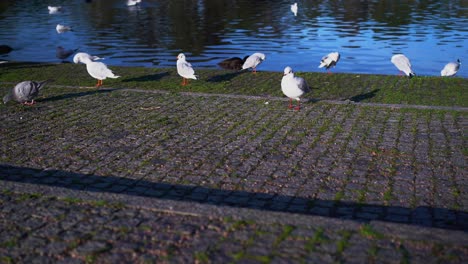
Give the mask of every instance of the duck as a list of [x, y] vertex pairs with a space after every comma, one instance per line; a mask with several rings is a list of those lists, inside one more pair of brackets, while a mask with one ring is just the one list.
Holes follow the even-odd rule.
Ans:
[[415, 74], [411, 68], [411, 64], [409, 60], [405, 55], [401, 54], [396, 54], [392, 56], [391, 61], [397, 68], [399, 71], [405, 73], [405, 75], [411, 78], [416, 75]]
[[460, 67], [461, 63], [460, 59], [456, 59], [458, 60], [455, 62], [451, 62], [447, 63], [443, 69], [441, 71], [441, 76], [454, 76], [458, 71]]
[[49, 15], [50, 14], [54, 14], [62, 11], [62, 7], [60, 6], [48, 6]]
[[254, 53], [247, 58], [242, 66], [242, 70], [243, 70], [251, 68], [253, 69], [253, 73], [256, 73], [256, 67], [262, 63], [266, 58], [265, 54], [261, 53]]
[[186, 61], [186, 57], [183, 53], [179, 53], [177, 57], [177, 71], [179, 75], [183, 78], [182, 86], [184, 86], [188, 84], [188, 79], [192, 79], [197, 80], [197, 75], [196, 77], [195, 72], [190, 63]]
[[71, 27], [59, 24], [57, 24], [56, 29], [57, 33], [61, 34], [68, 31], [72, 31], [72, 28]]
[[61, 46], [58, 46], [56, 49], [56, 57], [59, 59], [64, 60], [70, 56], [77, 51], [78, 51], [78, 47], [77, 49], [73, 49], [67, 50]]
[[335, 67], [338, 62], [340, 59], [340, 53], [338, 52], [332, 52], [327, 55], [323, 57], [322, 58], [318, 67], [318, 68], [322, 68], [325, 67], [329, 75], [330, 73], [331, 75], [330, 69], [331, 67]]
[[310, 92], [310, 88], [307, 83], [303, 78], [295, 76], [292, 68], [288, 66], [284, 70], [284, 74], [281, 82], [281, 86], [282, 92], [290, 99], [288, 108], [292, 109], [293, 108], [292, 101], [293, 99], [297, 101], [297, 106], [293, 109], [297, 110], [300, 110], [300, 100], [302, 96], [306, 93]]
[[238, 57], [234, 57], [226, 59], [218, 63], [219, 66], [224, 69], [233, 70], [241, 70], [243, 65], [249, 56], [247, 55], [242, 59]]
[[127, 6], [134, 6], [139, 4], [139, 2], [140, 4], [142, 0], [127, 0]]

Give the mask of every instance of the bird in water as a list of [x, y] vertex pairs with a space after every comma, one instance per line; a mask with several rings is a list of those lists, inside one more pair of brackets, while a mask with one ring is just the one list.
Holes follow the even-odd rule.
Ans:
[[460, 59], [456, 59], [458, 60], [455, 62], [450, 62], [447, 64], [445, 66], [441, 71], [441, 76], [454, 76], [458, 71], [460, 67], [461, 63]]
[[70, 56], [77, 51], [78, 51], [78, 49], [70, 50], [72, 49], [68, 50], [64, 49], [62, 46], [58, 46], [56, 49], [56, 57], [59, 59], [64, 60]]
[[42, 82], [30, 81], [24, 81], [19, 83], [13, 88], [11, 90], [8, 94], [3, 97], [3, 103], [5, 104], [12, 100], [22, 104], [30, 106], [35, 104], [34, 100], [38, 95], [41, 90], [47, 83], [53, 80], [47, 80]]
[[128, 0], [127, 2], [127, 6], [134, 6], [140, 4], [142, 0]]
[[261, 53], [254, 53], [247, 58], [242, 66], [243, 71], [245, 69], [251, 68], [253, 69], [253, 73], [256, 73], [256, 67], [263, 62], [266, 58], [265, 54]]
[[391, 61], [397, 68], [400, 72], [402, 72], [407, 76], [411, 77], [415, 76], [415, 74], [412, 69], [411, 66], [411, 64], [409, 60], [405, 55], [401, 54], [397, 54], [392, 56]]
[[325, 67], [329, 75], [330, 74], [331, 74], [330, 68], [333, 67], [335, 67], [338, 62], [340, 58], [340, 56], [339, 52], [332, 52], [322, 58], [318, 67], [318, 68], [322, 68]]
[[218, 63], [219, 66], [224, 69], [233, 70], [241, 70], [243, 65], [249, 56], [246, 56], [242, 59], [238, 57], [234, 57], [226, 59]]
[[179, 75], [183, 78], [182, 86], [184, 86], [188, 84], [188, 79], [192, 79], [196, 80], [197, 78], [191, 64], [190, 63], [186, 61], [186, 56], [182, 53], [180, 53], [177, 57], [177, 71]]
[[288, 108], [293, 109], [292, 100], [297, 100], [297, 104], [294, 110], [300, 110], [300, 98], [306, 93], [310, 91], [310, 88], [304, 79], [300, 77], [295, 77], [293, 71], [291, 67], [287, 66], [284, 70], [284, 74], [281, 83], [281, 87], [282, 91], [286, 96], [290, 98]]
[[7, 45], [0, 45], [0, 54], [5, 54], [10, 53], [13, 49], [13, 48]]
[[294, 4], [290, 6], [291, 12], [295, 13], [294, 14], [294, 16], [297, 16], [298, 8], [298, 7], [297, 3], [294, 3]]
[[68, 31], [72, 31], [72, 28], [70, 26], [66, 26], [61, 24], [57, 24], [56, 29], [57, 33], [61, 34]]

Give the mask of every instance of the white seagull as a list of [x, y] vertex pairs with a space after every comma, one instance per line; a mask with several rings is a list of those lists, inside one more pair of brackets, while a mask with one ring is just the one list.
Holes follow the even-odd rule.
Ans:
[[81, 52], [77, 53], [76, 53], [73, 59], [74, 63], [78, 64], [79, 62], [84, 63], [83, 61], [87, 59], [91, 60], [92, 61], [100, 60], [104, 59], [97, 56], [93, 56], [87, 53]]
[[460, 59], [456, 59], [458, 60], [455, 62], [451, 62], [445, 65], [445, 66], [441, 72], [441, 76], [454, 76], [458, 71], [460, 67], [461, 63]]
[[127, 6], [134, 6], [140, 3], [141, 3], [142, 0], [127, 0]]
[[57, 33], [61, 34], [62, 33], [69, 31], [73, 30], [72, 29], [71, 27], [59, 24], [57, 24], [56, 29]]
[[340, 58], [340, 56], [339, 52], [332, 52], [322, 58], [318, 67], [318, 68], [322, 68], [325, 67], [328, 72], [328, 74], [331, 74], [329, 68], [334, 67], [335, 67]]
[[251, 68], [253, 69], [253, 73], [256, 73], [256, 67], [263, 62], [266, 58], [265, 54], [261, 53], [254, 53], [247, 58], [242, 67], [243, 71], [245, 69]]
[[94, 78], [98, 80], [96, 87], [99, 87], [103, 85], [103, 80], [107, 78], [117, 78], [121, 77], [116, 75], [109, 69], [108, 69], [107, 65], [101, 62], [98, 62], [92, 61], [90, 57], [84, 56], [75, 57], [74, 60], [75, 63], [81, 63], [79, 62], [86, 64], [86, 67], [89, 74], [90, 75]]
[[291, 67], [287, 66], [284, 70], [284, 75], [282, 79], [281, 84], [282, 91], [286, 96], [290, 98], [289, 103], [289, 109], [293, 108], [292, 101], [293, 99], [297, 100], [297, 105], [294, 110], [300, 110], [300, 98], [306, 93], [310, 91], [310, 88], [304, 79], [300, 77], [295, 77], [293, 71]]
[[188, 84], [188, 80], [186, 79], [192, 79], [196, 80], [197, 78], [191, 64], [190, 63], [186, 61], [186, 56], [182, 53], [180, 53], [177, 57], [177, 71], [178, 73], [183, 79], [182, 85], [184, 86]]
[[54, 14], [62, 11], [62, 7], [60, 6], [48, 6], [49, 15], [50, 14]]
[[297, 16], [298, 8], [298, 7], [297, 3], [293, 3], [295, 4], [291, 5], [290, 10], [291, 8], [291, 12], [293, 12], [295, 16]]
[[404, 74], [410, 77], [410, 78], [414, 76], [416, 74], [412, 71], [411, 66], [411, 64], [409, 60], [405, 55], [401, 54], [397, 54], [392, 56], [391, 61], [400, 71], [406, 73]]

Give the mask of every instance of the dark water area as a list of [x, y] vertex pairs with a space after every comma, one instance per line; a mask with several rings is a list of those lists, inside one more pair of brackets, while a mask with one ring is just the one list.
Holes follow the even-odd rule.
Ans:
[[[61, 62], [55, 56], [57, 45], [70, 49], [78, 48], [82, 51], [105, 58], [104, 62], [109, 65], [155, 67], [176, 67], [176, 54], [183, 52], [195, 68], [216, 68], [219, 61], [232, 56], [242, 57], [255, 52], [264, 52], [268, 58], [257, 70], [282, 71], [285, 66], [290, 66], [296, 71], [324, 71], [318, 68], [321, 57], [333, 51], [340, 51], [341, 59], [333, 72], [384, 74], [397, 74], [399, 70], [389, 61], [393, 54], [404, 53], [410, 60], [417, 75], [440, 76], [440, 72], [446, 63], [460, 59], [462, 64], [457, 76], [468, 77], [468, 44], [468, 0], [448, 1], [349, 0], [344, 1], [332, 0], [277, 1], [255, 0], [143, 0], [141, 5], [128, 7], [125, 0], [71, 0], [67, 1], [49, 0], [0, 0], [0, 43], [13, 47], [15, 51], [0, 55], [1, 60], [52, 62]], [[71, 26], [73, 31], [57, 34], [56, 24]], [[63, 11], [56, 14], [49, 14], [47, 5], [63, 6]], [[299, 10], [296, 17], [289, 8], [294, 2], [298, 2]]]

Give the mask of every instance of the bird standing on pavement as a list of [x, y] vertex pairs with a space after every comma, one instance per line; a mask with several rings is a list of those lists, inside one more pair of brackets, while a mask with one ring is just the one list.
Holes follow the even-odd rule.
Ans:
[[310, 91], [310, 88], [304, 79], [300, 77], [295, 77], [292, 68], [288, 66], [284, 70], [284, 75], [281, 82], [281, 87], [282, 91], [286, 96], [290, 98], [289, 103], [289, 109], [293, 108], [292, 101], [293, 99], [297, 100], [297, 105], [294, 110], [300, 110], [300, 98], [306, 93]]
[[107, 65], [101, 62], [97, 62], [93, 61], [90, 57], [86, 56], [82, 56], [76, 57], [75, 55], [74, 62], [77, 63], [84, 63], [90, 76], [98, 80], [96, 87], [99, 87], [103, 85], [103, 81], [107, 78], [119, 78], [120, 76], [114, 74], [107, 66]]
[[243, 71], [245, 69], [251, 68], [253, 69], [253, 73], [256, 73], [256, 67], [263, 62], [266, 58], [265, 54], [261, 53], [254, 53], [247, 58], [242, 67]]
[[401, 54], [397, 54], [392, 56], [391, 61], [397, 68], [399, 71], [404, 73], [411, 78], [411, 77], [415, 76], [415, 74], [412, 69], [411, 66], [411, 64], [409, 60], [405, 55]]
[[322, 58], [318, 67], [318, 68], [322, 68], [325, 67], [329, 75], [331, 73], [329, 69], [332, 67], [335, 67], [340, 58], [340, 56], [339, 52], [332, 52]]
[[3, 103], [5, 104], [12, 100], [22, 104], [30, 106], [35, 104], [34, 98], [36, 98], [41, 90], [45, 85], [45, 84], [53, 80], [47, 80], [42, 82], [30, 81], [24, 81], [17, 84], [3, 99]]
[[458, 71], [460, 67], [461, 63], [460, 59], [456, 59], [458, 60], [455, 62], [451, 62], [445, 65], [445, 66], [441, 72], [441, 76], [454, 76]]

